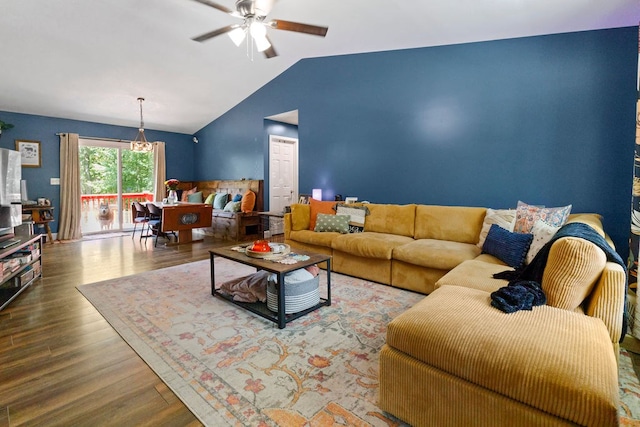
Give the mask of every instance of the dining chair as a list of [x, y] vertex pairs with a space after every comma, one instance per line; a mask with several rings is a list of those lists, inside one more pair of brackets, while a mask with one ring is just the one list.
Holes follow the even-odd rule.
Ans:
[[152, 203], [148, 203], [147, 208], [149, 212], [149, 217], [148, 226], [151, 231], [152, 235], [156, 235], [155, 236], [154, 246], [157, 246], [158, 237], [163, 237], [169, 240], [168, 234], [176, 235], [173, 231], [165, 232], [162, 231], [162, 209]]
[[134, 224], [134, 229], [132, 235], [132, 239], [134, 238], [136, 230], [138, 224], [141, 224], [140, 241], [144, 236], [145, 226], [147, 226], [148, 228], [149, 214], [145, 206], [138, 202], [134, 201], [131, 208], [132, 216], [132, 220]]

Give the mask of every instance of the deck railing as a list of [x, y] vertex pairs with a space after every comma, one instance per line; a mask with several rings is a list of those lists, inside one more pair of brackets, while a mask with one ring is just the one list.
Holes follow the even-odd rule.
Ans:
[[[81, 196], [82, 208], [84, 211], [97, 210], [101, 204], [106, 204], [113, 208], [117, 205], [118, 194], [86, 194]], [[143, 192], [141, 193], [122, 193], [122, 207], [124, 211], [128, 211], [131, 205], [134, 201], [143, 202], [152, 202], [155, 196], [149, 192]]]

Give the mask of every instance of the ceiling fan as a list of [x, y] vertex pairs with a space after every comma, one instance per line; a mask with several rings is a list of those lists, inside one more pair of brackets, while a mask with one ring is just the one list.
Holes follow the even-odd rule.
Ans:
[[267, 58], [274, 58], [277, 54], [267, 34], [267, 28], [297, 32], [324, 37], [328, 31], [328, 27], [317, 26], [277, 19], [265, 21], [266, 17], [273, 7], [275, 0], [235, 0], [236, 12], [224, 6], [209, 0], [193, 0], [200, 3], [217, 9], [232, 16], [243, 20], [242, 24], [233, 24], [195, 37], [191, 40], [202, 42], [222, 34], [227, 34], [238, 47], [249, 34], [249, 41], [254, 44], [259, 52], [263, 52]]

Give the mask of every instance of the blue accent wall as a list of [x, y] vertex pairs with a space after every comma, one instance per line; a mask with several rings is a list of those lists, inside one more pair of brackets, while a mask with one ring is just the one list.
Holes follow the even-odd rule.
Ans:
[[636, 87], [638, 52], [638, 27], [622, 28], [407, 50], [307, 59], [303, 59], [198, 133], [195, 165], [199, 179], [264, 178], [268, 189], [263, 132], [263, 118], [292, 109], [299, 109], [300, 193], [309, 193], [312, 188], [322, 188], [328, 199], [335, 193], [380, 203], [413, 203], [482, 206], [497, 208], [515, 207], [518, 200], [547, 207], [573, 204], [573, 211], [602, 213], [606, 227], [623, 257], [627, 252], [634, 148]]
[[[15, 139], [37, 140], [41, 142], [41, 168], [22, 168], [22, 176], [27, 182], [30, 199], [34, 200], [39, 197], [49, 198], [55, 208], [54, 213], [55, 220], [51, 225], [52, 232], [57, 232], [60, 206], [60, 186], [51, 186], [50, 178], [60, 178], [60, 146], [58, 133], [76, 133], [82, 136], [86, 136], [130, 140], [137, 135], [138, 129], [134, 128], [117, 126], [88, 122], [0, 111], [0, 120], [14, 125], [14, 128], [3, 131], [0, 140], [0, 147], [4, 148], [15, 149]], [[191, 135], [182, 134], [145, 129], [145, 135], [149, 141], [164, 141], [167, 159], [167, 177], [179, 177], [184, 180], [193, 180], [195, 176], [193, 168], [194, 148]]]

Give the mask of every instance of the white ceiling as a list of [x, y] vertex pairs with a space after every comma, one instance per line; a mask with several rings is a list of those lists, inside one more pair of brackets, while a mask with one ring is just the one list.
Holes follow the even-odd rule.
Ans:
[[[330, 29], [325, 38], [270, 29], [269, 35], [279, 56], [268, 60], [256, 53], [253, 62], [248, 58], [244, 46], [236, 47], [225, 34], [200, 44], [191, 37], [240, 21], [224, 13], [191, 0], [0, 0], [0, 110], [136, 127], [139, 123], [139, 96], [145, 97], [144, 116], [146, 128], [192, 134], [220, 116], [302, 58], [389, 50], [638, 25], [640, 18], [640, 0], [278, 0], [268, 17], [326, 26]], [[235, 10], [235, 0], [216, 0], [220, 4]]]

